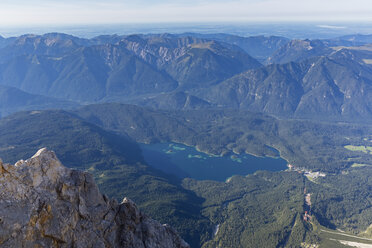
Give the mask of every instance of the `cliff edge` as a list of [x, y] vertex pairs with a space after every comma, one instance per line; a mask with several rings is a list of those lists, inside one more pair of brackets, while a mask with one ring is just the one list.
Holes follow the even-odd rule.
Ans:
[[33, 157], [25, 161], [21, 160], [14, 165], [0, 163], [0, 247], [37, 247], [116, 248], [120, 247], [149, 248], [186, 248], [190, 246], [168, 225], [163, 225], [143, 214], [132, 201], [126, 198], [120, 204], [115, 200], [111, 200], [101, 194], [91, 174], [85, 172], [69, 169], [63, 166], [54, 153], [44, 148], [36, 153]]

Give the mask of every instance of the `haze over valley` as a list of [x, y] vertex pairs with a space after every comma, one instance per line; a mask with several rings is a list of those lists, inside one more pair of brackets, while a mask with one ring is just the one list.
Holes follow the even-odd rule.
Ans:
[[58, 2], [54, 0], [16, 0], [0, 2], [0, 247], [205, 248], [267, 248], [274, 247], [299, 248], [372, 247], [372, 47], [371, 4], [366, 0], [345, 1], [255, 0], [212, 1], [208, 0], [171, 1], [83, 0]]

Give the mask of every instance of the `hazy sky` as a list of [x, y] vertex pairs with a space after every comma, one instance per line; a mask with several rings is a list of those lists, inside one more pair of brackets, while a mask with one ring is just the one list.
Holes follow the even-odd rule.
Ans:
[[87, 24], [110, 23], [136, 23], [159, 22], [188, 22], [263, 21], [334, 21], [372, 21], [372, 0], [232, 0], [228, 1], [214, 0], [101, 0], [0, 0], [0, 25], [5, 26], [18, 25], [53, 24]]

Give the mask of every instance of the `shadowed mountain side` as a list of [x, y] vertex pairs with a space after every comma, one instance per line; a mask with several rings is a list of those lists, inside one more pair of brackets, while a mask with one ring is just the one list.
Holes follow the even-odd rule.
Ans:
[[69, 109], [74, 108], [80, 106], [73, 102], [43, 96], [30, 94], [20, 90], [16, 88], [4, 86], [0, 86], [0, 116], [5, 116], [15, 112], [27, 110], [57, 109]]
[[372, 52], [363, 50], [342, 49], [333, 52], [330, 56], [310, 59], [300, 63], [289, 63], [281, 65], [271, 65], [255, 70], [250, 70], [239, 75], [235, 76], [208, 90], [202, 91], [195, 95], [221, 107], [227, 107], [248, 109], [252, 111], [269, 113], [281, 117], [312, 118], [326, 120], [367, 121], [372, 120], [372, 106], [370, 101], [372, 92], [372, 68], [368, 61], [372, 58]]
[[125, 99], [148, 94], [156, 94], [173, 91], [177, 88], [184, 89], [191, 89], [210, 86], [245, 70], [259, 67], [261, 64], [237, 47], [231, 49], [231, 44], [226, 47], [215, 41], [208, 41], [195, 38], [157, 37], [130, 36], [116, 37], [97, 37], [91, 40], [82, 39], [68, 35], [52, 33], [41, 36], [31, 35], [20, 36], [12, 43], [0, 50], [0, 84], [17, 88], [29, 93], [49, 96], [81, 102], [93, 102], [114, 97]]
[[67, 167], [88, 171], [93, 174], [101, 191], [106, 194], [119, 200], [125, 195], [133, 199], [144, 212], [159, 221], [170, 224], [189, 242], [192, 247], [198, 247], [197, 245], [209, 236], [210, 229], [208, 220], [200, 215], [202, 199], [198, 197], [192, 192], [181, 187], [180, 182], [173, 176], [167, 175], [145, 164], [141, 151], [138, 145], [134, 142], [123, 132], [119, 135], [104, 130], [97, 126], [83, 120], [73, 114], [62, 111], [40, 111], [36, 112], [22, 112], [0, 119], [0, 157], [6, 162], [14, 162], [20, 158], [31, 157], [34, 151], [42, 147], [49, 147], [57, 152], [58, 156]]
[[26, 55], [17, 57], [6, 63], [0, 64], [0, 82], [5, 85], [16, 87], [30, 93], [46, 95], [83, 102], [90, 101], [96, 101], [108, 95], [120, 95], [124, 96], [148, 93], [153, 93], [167, 91], [177, 88], [177, 83], [167, 75], [156, 70], [146, 63], [134, 56], [130, 52], [111, 45], [96, 47], [84, 47], [62, 57], [52, 57], [41, 55]]

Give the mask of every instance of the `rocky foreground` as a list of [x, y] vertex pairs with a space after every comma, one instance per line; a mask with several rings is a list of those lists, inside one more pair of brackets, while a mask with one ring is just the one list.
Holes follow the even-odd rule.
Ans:
[[63, 166], [54, 153], [44, 148], [40, 150], [31, 158], [25, 161], [21, 160], [14, 165], [0, 163], [0, 247], [60, 247], [93, 248], [124, 247], [153, 248], [157, 247], [168, 248], [174, 247], [185, 248], [190, 246], [179, 237], [173, 229], [167, 225], [162, 225], [141, 213], [133, 202], [125, 197], [120, 205], [116, 200], [111, 200], [100, 193], [92, 176], [88, 173], [69, 169]]

